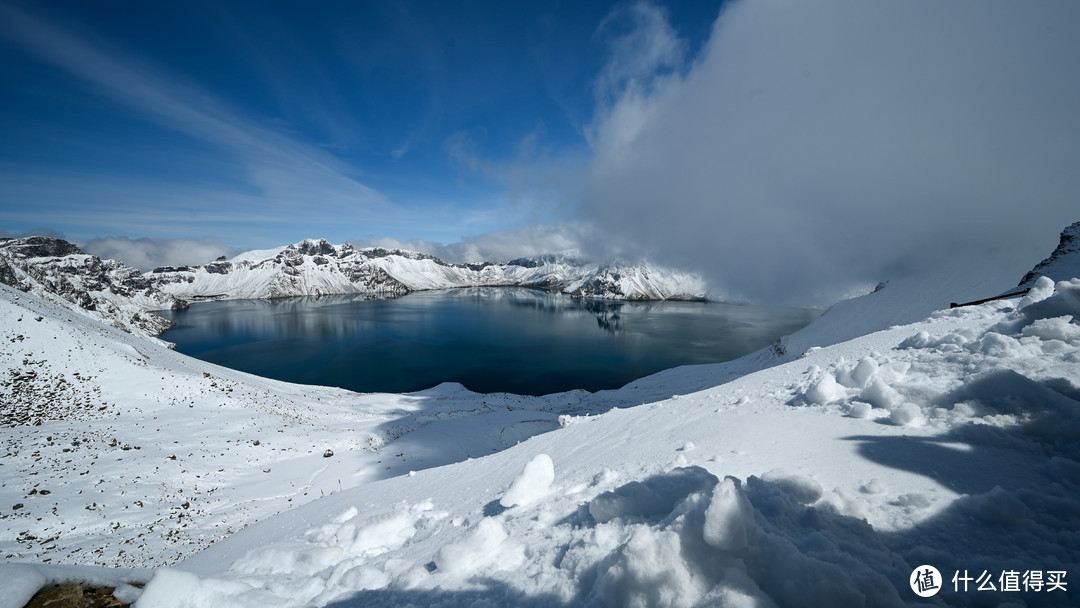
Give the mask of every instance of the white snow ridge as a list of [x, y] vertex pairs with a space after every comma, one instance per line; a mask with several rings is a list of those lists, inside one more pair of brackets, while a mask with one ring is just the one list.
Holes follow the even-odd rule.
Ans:
[[[615, 391], [524, 397], [474, 394], [450, 384], [407, 395], [369, 395], [269, 381], [188, 358], [32, 293], [0, 286], [0, 369], [3, 418], [0, 453], [0, 607], [21, 608], [40, 587], [68, 580], [107, 583], [137, 607], [586, 606], [696, 607], [877, 606], [1080, 606], [1080, 278], [1052, 274], [1031, 280], [1029, 295], [948, 309], [948, 300], [969, 301], [1009, 291], [1019, 277], [952, 286], [939, 302], [940, 289], [882, 290], [840, 305], [782, 343], [730, 363], [672, 369]], [[941, 572], [925, 599], [912, 590], [914, 568], [926, 564]], [[935, 313], [899, 325], [890, 296]], [[1064, 251], [1042, 268], [1071, 269], [1075, 252]], [[866, 331], [853, 338], [848, 319]]]

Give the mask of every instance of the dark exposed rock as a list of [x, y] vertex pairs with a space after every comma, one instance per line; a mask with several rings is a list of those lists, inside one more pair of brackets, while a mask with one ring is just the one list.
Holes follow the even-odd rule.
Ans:
[[1040, 276], [1047, 276], [1056, 281], [1069, 279], [1075, 276], [1072, 272], [1058, 273], [1055, 268], [1068, 258], [1075, 259], [1080, 257], [1080, 222], [1076, 222], [1066, 228], [1061, 232], [1058, 246], [1049, 256], [1038, 264], [1021, 279], [1017, 287], [1031, 287]]
[[298, 243], [289, 247], [294, 249], [301, 254], [310, 256], [321, 255], [335, 255], [334, 246], [325, 239], [309, 239]]
[[227, 274], [231, 271], [233, 266], [230, 262], [224, 261], [217, 261], [208, 264], [204, 267], [207, 272], [215, 274]]
[[552, 254], [550, 253], [531, 257], [518, 258], [507, 262], [507, 265], [518, 266], [529, 268], [535, 268], [551, 264], [562, 263], [580, 266], [587, 263], [583, 260], [558, 254]]
[[114, 589], [110, 587], [87, 586], [75, 584], [48, 588], [40, 590], [24, 608], [127, 608], [131, 604], [124, 604], [113, 596]]
[[0, 247], [27, 258], [44, 257], [61, 257], [74, 254], [85, 254], [78, 246], [64, 240], [51, 237], [36, 236], [13, 239], [4, 239], [4, 242], [0, 242]]

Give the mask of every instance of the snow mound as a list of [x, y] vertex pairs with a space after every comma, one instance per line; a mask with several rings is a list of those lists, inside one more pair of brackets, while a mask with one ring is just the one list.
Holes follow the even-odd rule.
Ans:
[[517, 477], [504, 495], [500, 500], [500, 504], [504, 507], [525, 506], [544, 496], [548, 491], [555, 477], [553, 461], [547, 454], [538, 454], [526, 464], [522, 473]]
[[634, 481], [600, 495], [589, 502], [588, 511], [596, 523], [604, 523], [617, 519], [637, 519], [654, 517], [670, 512], [675, 505], [693, 493], [703, 491], [717, 482], [717, 478], [706, 470], [699, 467], [677, 468], [667, 474], [651, 477], [642, 481]]
[[522, 561], [521, 548], [508, 541], [508, 535], [499, 520], [490, 517], [483, 519], [465, 535], [455, 542], [443, 546], [435, 557], [434, 562], [439, 572], [448, 575], [475, 572], [482, 568], [493, 566], [497, 569], [511, 569]]

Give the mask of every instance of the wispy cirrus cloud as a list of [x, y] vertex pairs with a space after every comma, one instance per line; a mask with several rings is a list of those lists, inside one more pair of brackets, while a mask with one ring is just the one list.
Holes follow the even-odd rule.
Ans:
[[[267, 127], [266, 123], [248, 118], [205, 89], [89, 37], [78, 35], [10, 4], [0, 3], [0, 36], [31, 55], [89, 84], [96, 93], [125, 107], [158, 126], [192, 137], [225, 153], [235, 164], [236, 176], [247, 186], [220, 194], [225, 204], [217, 204], [217, 211], [226, 214], [244, 214], [255, 219], [301, 211], [321, 213], [334, 220], [371, 218], [374, 213], [392, 213], [397, 210], [384, 196], [355, 177], [355, 169], [320, 148]], [[152, 197], [142, 202], [145, 208], [157, 203]], [[136, 216], [142, 209], [132, 208], [130, 212]], [[171, 185], [162, 179], [162, 189]]]

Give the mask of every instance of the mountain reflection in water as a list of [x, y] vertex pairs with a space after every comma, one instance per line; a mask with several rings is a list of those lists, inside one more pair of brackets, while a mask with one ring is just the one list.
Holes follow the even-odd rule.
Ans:
[[725, 361], [752, 352], [801, 327], [817, 316], [819, 311], [696, 302], [639, 302], [578, 299], [533, 288], [471, 288], [443, 291], [417, 292], [395, 299], [353, 295], [196, 303], [190, 309], [159, 313], [178, 323], [161, 337], [176, 344], [180, 352], [221, 365], [284, 381], [337, 386], [357, 391], [404, 392], [424, 389], [446, 381], [460, 382], [473, 391], [543, 394], [574, 389], [597, 390], [615, 388], [648, 374], [679, 365]]

